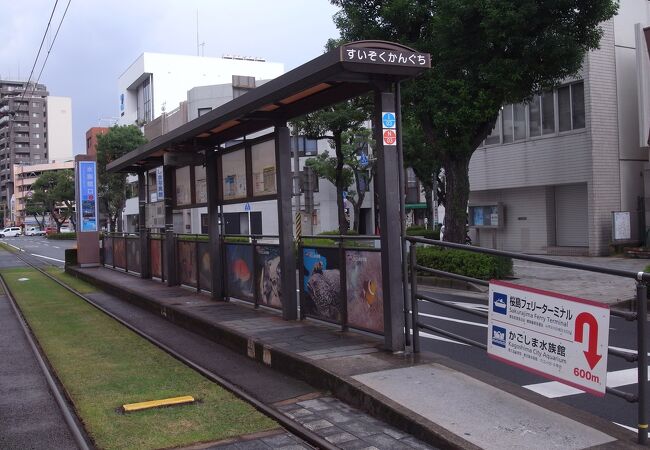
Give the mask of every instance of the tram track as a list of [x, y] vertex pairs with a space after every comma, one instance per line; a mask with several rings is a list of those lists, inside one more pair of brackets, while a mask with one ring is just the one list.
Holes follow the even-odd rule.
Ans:
[[[127, 322], [88, 297], [47, 272], [32, 262], [22, 253], [12, 253], [21, 261], [95, 308], [151, 343], [179, 361], [228, 391], [242, 400], [250, 404], [261, 413], [274, 420], [286, 430], [299, 438], [312, 447], [328, 450], [333, 450], [339, 448], [296, 421], [285, 415], [271, 406], [259, 400], [238, 386], [195, 361], [188, 358], [150, 334]], [[0, 274], [0, 283], [11, 299], [12, 305], [20, 318], [23, 326], [28, 327], [4, 280]], [[30, 344], [38, 350], [37, 345], [27, 327], [26, 332], [29, 336]], [[86, 434], [82, 427], [79, 431], [82, 436]], [[73, 420], [74, 424], [80, 427], [79, 423]], [[49, 265], [40, 260], [39, 263]], [[86, 446], [81, 448], [86, 449], [90, 447]], [[49, 377], [54, 376], [50, 372]], [[53, 377], [52, 382], [56, 385]]]

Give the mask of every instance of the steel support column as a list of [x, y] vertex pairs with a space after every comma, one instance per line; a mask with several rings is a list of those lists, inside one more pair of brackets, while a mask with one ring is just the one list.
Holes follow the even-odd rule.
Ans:
[[[375, 185], [379, 195], [380, 236], [381, 248], [382, 278], [384, 297], [384, 345], [386, 349], [395, 352], [405, 350], [405, 334], [404, 295], [402, 273], [402, 248], [400, 214], [396, 209], [400, 203], [399, 170], [399, 159], [396, 145], [384, 145], [382, 128], [382, 112], [395, 112], [395, 95], [385, 89], [375, 91], [375, 149], [377, 153], [377, 181]], [[398, 123], [394, 130], [398, 136], [401, 132]]]
[[282, 314], [285, 320], [297, 320], [296, 271], [296, 260], [294, 251], [292, 209], [292, 189], [291, 164], [290, 133], [286, 123], [276, 124], [275, 133], [276, 179], [278, 195], [277, 203], [281, 274]]
[[151, 278], [150, 267], [150, 255], [148, 241], [148, 231], [146, 227], [146, 215], [147, 193], [146, 187], [147, 185], [147, 176], [145, 171], [140, 171], [138, 174], [138, 187], [139, 209], [138, 226], [140, 257], [140, 270], [141, 278]]
[[219, 222], [219, 196], [218, 163], [217, 153], [213, 150], [206, 150], [206, 170], [208, 221], [209, 247], [210, 263], [211, 285], [211, 295], [213, 299], [223, 300], [223, 283], [222, 250], [221, 236]]
[[167, 268], [167, 286], [173, 286], [178, 285], [176, 249], [176, 240], [174, 235], [173, 218], [173, 195], [175, 191], [174, 180], [174, 168], [170, 166], [163, 166], [165, 214], [165, 264]]

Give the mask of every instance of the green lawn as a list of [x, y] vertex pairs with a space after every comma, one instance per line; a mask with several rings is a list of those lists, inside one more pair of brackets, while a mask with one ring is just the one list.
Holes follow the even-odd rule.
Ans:
[[[277, 424], [234, 396], [195, 372], [73, 295], [37, 271], [27, 268], [13, 268], [0, 271], [17, 300], [26, 318], [71, 398], [89, 433], [99, 448], [110, 449], [138, 448], [143, 449], [181, 446], [193, 443], [217, 440], [277, 428]], [[171, 397], [189, 394], [201, 400], [198, 404], [152, 410], [122, 415], [116, 411], [122, 404]]]
[[61, 268], [52, 266], [44, 269], [47, 273], [56, 278], [77, 291], [82, 294], [92, 293], [98, 291], [94, 286], [67, 273]]

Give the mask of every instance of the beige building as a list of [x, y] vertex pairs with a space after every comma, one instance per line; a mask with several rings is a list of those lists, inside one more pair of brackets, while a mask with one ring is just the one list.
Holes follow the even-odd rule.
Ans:
[[31, 197], [32, 193], [32, 185], [43, 172], [67, 169], [74, 169], [74, 160], [68, 160], [70, 161], [51, 163], [28, 165], [14, 165], [13, 171], [15, 191], [10, 203], [11, 205], [11, 212], [10, 219], [12, 224], [19, 225], [32, 225], [37, 223], [33, 217], [25, 215], [25, 206], [27, 199]]

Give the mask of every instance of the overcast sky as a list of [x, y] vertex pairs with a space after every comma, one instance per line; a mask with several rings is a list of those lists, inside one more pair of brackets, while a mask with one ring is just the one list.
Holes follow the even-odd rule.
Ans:
[[[204, 55], [217, 57], [228, 54], [262, 57], [270, 61], [284, 63], [287, 71], [319, 55], [327, 39], [339, 35], [331, 19], [336, 9], [326, 0], [72, 0], [40, 80], [48, 88], [50, 95], [71, 97], [73, 112], [73, 140], [75, 153], [85, 152], [85, 131], [93, 126], [107, 126], [106, 119], [118, 117], [117, 77], [143, 52], [155, 52], [196, 55], [196, 16], [199, 11], [199, 41], [205, 42]], [[0, 79], [27, 79], [29, 75], [54, 4], [56, 0], [0, 0]], [[49, 33], [32, 79], [36, 79], [68, 0], [59, 0]]]

